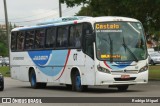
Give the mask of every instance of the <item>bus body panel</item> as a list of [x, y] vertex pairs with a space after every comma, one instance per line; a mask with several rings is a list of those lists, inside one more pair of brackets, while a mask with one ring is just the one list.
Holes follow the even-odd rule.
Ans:
[[[19, 53], [13, 52], [11, 56], [11, 65], [12, 63], [11, 70], [11, 76], [13, 79], [17, 79], [23, 81], [29, 81], [29, 70], [30, 68], [34, 68], [34, 70], [37, 76], [37, 82], [49, 82], [64, 83], [71, 84], [71, 80], [70, 75], [71, 77], [71, 71], [73, 68], [77, 68], [79, 71], [82, 77], [82, 84], [87, 85], [94, 85], [95, 81], [94, 83], [95, 76], [93, 70], [94, 72], [94, 61], [88, 56], [83, 53], [81, 49], [81, 51], [75, 50], [52, 50], [52, 52], [50, 51], [46, 51], [42, 53], [42, 51], [28, 51], [28, 53], [24, 52]], [[48, 56], [47, 61], [45, 59], [46, 57], [44, 56]], [[46, 54], [49, 52], [50, 52], [50, 54]]]
[[[96, 72], [96, 85], [110, 85], [114, 84], [112, 85], [125, 84], [136, 84], [147, 83], [148, 81], [148, 70], [143, 72], [139, 72], [140, 69], [148, 64], [148, 61], [144, 60], [143, 60], [136, 63], [132, 62], [131, 64], [127, 66], [128, 65], [122, 66], [124, 65], [119, 65], [117, 66], [113, 63], [107, 62], [105, 63], [101, 61], [102, 62], [96, 61], [96, 66], [99, 65], [102, 67], [106, 68], [107, 69], [111, 70], [111, 74], [101, 72], [97, 71]], [[123, 79], [120, 77], [123, 75], [129, 75], [130, 78], [136, 78], [133, 80], [134, 79], [127, 80], [125, 78], [123, 82]], [[123, 67], [124, 68], [119, 68], [119, 67]], [[115, 80], [117, 77], [117, 81]], [[109, 64], [106, 64], [107, 63]], [[119, 80], [121, 81], [118, 81]]]

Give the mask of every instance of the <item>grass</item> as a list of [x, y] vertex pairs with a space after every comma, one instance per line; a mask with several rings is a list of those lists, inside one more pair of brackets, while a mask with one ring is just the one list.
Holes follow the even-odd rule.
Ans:
[[160, 80], [160, 65], [157, 65], [153, 66], [149, 66], [149, 79], [151, 79]]
[[8, 77], [10, 77], [10, 73], [9, 68], [8, 66], [2, 66], [4, 67], [0, 67], [0, 72], [3, 76]]
[[[160, 65], [157, 65], [153, 66], [149, 66], [149, 79], [151, 79], [160, 80]], [[2, 66], [4, 67], [0, 67], [0, 73], [2, 73], [2, 75], [6, 77], [10, 77], [9, 67], [7, 66]]]

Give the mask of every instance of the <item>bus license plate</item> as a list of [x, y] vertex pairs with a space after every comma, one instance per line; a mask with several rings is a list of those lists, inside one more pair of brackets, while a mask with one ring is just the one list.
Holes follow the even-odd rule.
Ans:
[[126, 79], [130, 78], [130, 75], [121, 75], [121, 79]]

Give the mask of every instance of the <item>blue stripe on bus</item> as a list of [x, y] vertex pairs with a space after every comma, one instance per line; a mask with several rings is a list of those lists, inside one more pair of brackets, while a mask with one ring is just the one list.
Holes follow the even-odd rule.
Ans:
[[48, 51], [29, 51], [28, 53], [33, 62], [37, 65], [45, 65], [48, 61], [50, 57], [50, 55], [52, 51], [50, 50], [46, 50]]
[[43, 51], [29, 51], [28, 53], [34, 63], [38, 68], [38, 69], [46, 75], [49, 76], [55, 76], [59, 74], [62, 70], [65, 64], [66, 58], [67, 58], [68, 50], [53, 50], [55, 51], [50, 50], [47, 50]]
[[126, 68], [128, 65], [129, 67], [132, 62], [114, 62], [116, 63], [118, 68]]

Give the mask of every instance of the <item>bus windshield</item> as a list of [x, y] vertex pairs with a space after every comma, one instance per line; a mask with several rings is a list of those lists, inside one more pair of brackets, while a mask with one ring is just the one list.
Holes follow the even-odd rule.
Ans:
[[144, 33], [143, 32], [143, 28], [140, 22], [102, 22], [100, 23], [95, 23], [96, 41], [96, 49], [97, 57], [99, 60], [114, 61], [136, 61], [143, 60], [147, 58], [147, 49], [145, 41]]

